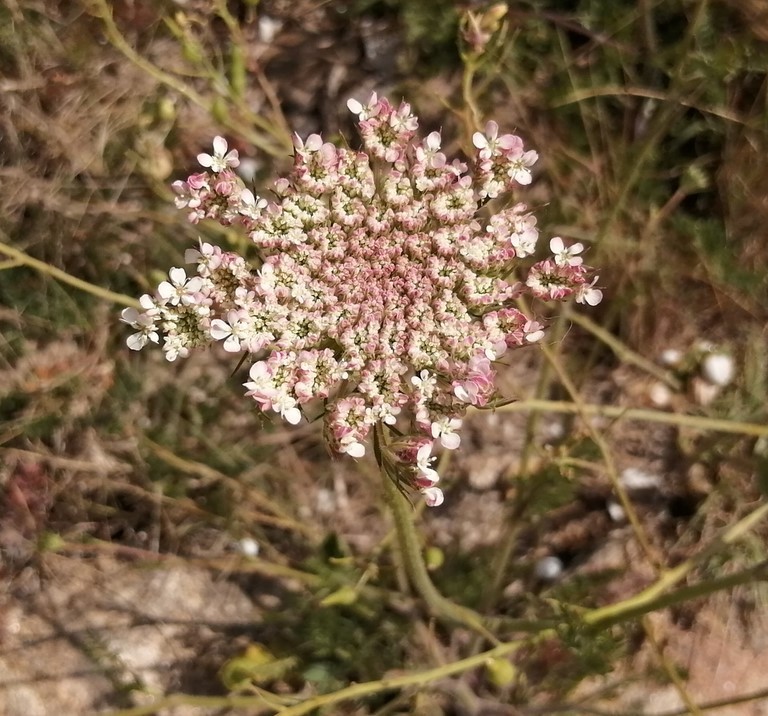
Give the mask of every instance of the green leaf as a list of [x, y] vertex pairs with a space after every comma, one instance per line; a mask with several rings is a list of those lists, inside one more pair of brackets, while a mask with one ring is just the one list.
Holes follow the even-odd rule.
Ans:
[[356, 602], [358, 598], [358, 593], [355, 588], [348, 586], [344, 586], [327, 596], [320, 602], [320, 606], [327, 607], [341, 605], [350, 605]]
[[241, 690], [252, 684], [264, 684], [282, 678], [295, 667], [298, 661], [295, 657], [277, 658], [265, 647], [259, 644], [250, 644], [242, 655], [231, 659], [222, 666], [219, 672], [219, 677], [226, 688], [231, 691]]
[[496, 658], [487, 660], [485, 664], [489, 680], [496, 686], [502, 688], [509, 686], [517, 680], [518, 670], [508, 659], [502, 658]]
[[429, 547], [425, 552], [425, 560], [427, 567], [430, 571], [440, 568], [445, 563], [445, 554], [439, 547]]

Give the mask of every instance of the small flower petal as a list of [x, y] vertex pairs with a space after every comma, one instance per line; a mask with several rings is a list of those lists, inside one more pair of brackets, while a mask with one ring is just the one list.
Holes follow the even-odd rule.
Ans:
[[443, 504], [444, 500], [444, 495], [441, 489], [436, 487], [429, 487], [422, 490], [422, 494], [428, 507], [437, 507]]

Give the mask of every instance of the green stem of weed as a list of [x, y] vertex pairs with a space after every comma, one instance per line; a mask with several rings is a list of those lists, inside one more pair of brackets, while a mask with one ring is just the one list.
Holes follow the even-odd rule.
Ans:
[[658, 662], [676, 691], [681, 700], [686, 707], [690, 716], [702, 716], [701, 712], [687, 688], [679, 669], [673, 660], [669, 658], [665, 652], [664, 645], [658, 637], [652, 620], [646, 615], [640, 621], [647, 641]]
[[462, 76], [462, 95], [465, 106], [468, 108], [471, 116], [471, 121], [467, 123], [468, 135], [471, 139], [473, 132], [480, 128], [480, 117], [481, 115], [476, 103], [473, 90], [473, 85], [475, 74], [477, 70], [476, 62], [470, 58], [465, 58], [464, 65], [464, 70]]
[[631, 525], [637, 541], [650, 563], [657, 569], [661, 563], [661, 558], [650, 542], [629, 498], [627, 493], [620, 480], [612, 451], [599, 431], [588, 421], [582, 409], [584, 404], [579, 393], [556, 353], [545, 344], [541, 344], [540, 347], [547, 360], [553, 368], [562, 384], [572, 399], [579, 415], [582, 419], [591, 438], [600, 451], [609, 479], [623, 509]]
[[384, 462], [381, 458], [381, 448], [385, 443], [384, 429], [378, 424], [374, 436], [376, 453], [380, 468], [385, 497], [391, 512], [404, 567], [411, 585], [424, 601], [430, 611], [436, 618], [464, 625], [478, 633], [493, 643], [499, 642], [485, 627], [483, 617], [473, 610], [454, 603], [442, 595], [434, 585], [429, 575], [413, 520], [413, 508], [398, 488], [394, 478], [390, 475]]
[[[529, 476], [531, 459], [535, 446], [535, 435], [540, 416], [539, 412], [531, 411], [526, 422], [524, 442], [518, 471], [521, 487], [515, 500], [513, 508], [506, 522], [504, 533], [500, 542], [501, 546], [494, 556], [491, 572], [492, 576], [490, 586], [487, 591], [484, 606], [488, 608], [495, 603], [499, 595], [522, 528], [522, 517], [535, 488], [531, 486]], [[550, 365], [546, 362], [541, 363], [535, 393], [537, 395], [546, 395], [549, 390], [552, 379]], [[558, 344], [566, 330], [565, 315], [561, 313], [550, 331], [550, 339], [554, 344]], [[531, 315], [529, 307], [522, 300], [517, 304], [524, 314]]]
[[668, 594], [669, 589], [686, 577], [696, 566], [742, 538], [768, 515], [768, 503], [760, 506], [726, 530], [703, 550], [693, 557], [666, 571], [651, 585], [641, 592], [618, 603], [595, 609], [583, 616], [585, 622], [592, 625], [604, 627], [666, 607], [696, 597], [702, 597], [724, 588], [735, 586], [755, 578], [764, 579], [768, 574], [768, 569], [765, 562], [743, 572], [682, 589]]
[[193, 705], [214, 707], [267, 708], [281, 716], [302, 716], [321, 707], [403, 688], [424, 686], [435, 681], [459, 674], [474, 668], [481, 667], [490, 660], [507, 657], [529, 643], [530, 639], [504, 643], [478, 655], [437, 667], [400, 676], [356, 684], [334, 692], [310, 698], [298, 704], [279, 709], [268, 707], [265, 696], [239, 696], [203, 697], [184, 694], [176, 694], [160, 700], [151, 705], [132, 708], [112, 712], [106, 716], [148, 716], [175, 705]]
[[0, 242], [0, 252], [12, 258], [20, 264], [30, 267], [57, 280], [98, 297], [117, 304], [138, 308], [140, 307], [137, 300], [126, 295], [114, 292], [70, 275], [64, 271], [32, 257], [20, 250], [14, 248], [4, 242]]

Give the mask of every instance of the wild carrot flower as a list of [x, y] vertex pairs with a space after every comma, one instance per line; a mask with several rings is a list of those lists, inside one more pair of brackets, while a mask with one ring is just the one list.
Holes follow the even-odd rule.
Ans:
[[554, 256], [535, 263], [526, 271], [520, 259], [536, 252], [537, 222], [523, 203], [491, 207], [533, 178], [530, 169], [538, 157], [516, 135], [502, 134], [494, 121], [472, 137], [475, 151], [469, 162], [446, 159], [438, 131], [418, 140], [418, 121], [405, 102], [396, 107], [374, 94], [366, 106], [352, 99], [347, 106], [357, 116], [363, 150], [338, 148], [314, 134], [303, 140], [295, 136], [294, 171], [274, 184], [272, 201], [256, 197], [233, 172], [240, 159], [221, 136], [215, 139], [213, 153], [197, 156], [205, 171], [173, 184], [178, 208], [187, 209], [190, 222], [209, 219], [240, 227], [254, 245], [251, 260], [204, 242], [185, 256], [198, 273], [190, 278], [182, 268], [173, 268], [154, 296], [141, 297], [142, 312], [127, 308], [122, 319], [136, 330], [127, 343], [135, 351], [162, 335], [167, 360], [188, 356], [190, 350], [221, 342], [226, 352], [248, 354], [251, 361], [246, 393], [261, 410], [275, 412], [291, 424], [323, 411], [326, 438], [332, 450], [357, 458], [364, 456], [371, 429], [382, 423], [392, 439], [381, 447], [383, 460], [403, 483], [421, 492], [430, 506], [443, 502], [431, 456], [436, 443], [449, 450], [460, 446], [459, 430], [468, 406], [493, 406], [495, 364], [507, 350], [540, 340], [543, 326], [517, 309], [515, 300], [526, 294], [550, 301], [569, 298], [595, 306], [602, 296], [580, 255], [582, 245], [567, 246], [558, 236], [549, 243]]

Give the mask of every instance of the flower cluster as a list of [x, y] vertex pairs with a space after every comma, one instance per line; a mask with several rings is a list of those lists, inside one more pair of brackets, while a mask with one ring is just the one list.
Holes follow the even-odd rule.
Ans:
[[197, 156], [204, 170], [174, 184], [177, 207], [187, 210], [190, 222], [213, 218], [225, 225], [239, 224], [255, 246], [253, 262], [205, 242], [187, 252], [186, 260], [196, 266], [196, 276], [174, 267], [154, 295], [140, 298], [142, 310], [125, 309], [122, 319], [136, 330], [127, 345], [136, 351], [148, 343], [161, 343], [168, 361], [187, 356], [191, 350], [220, 342], [225, 351], [252, 356], [246, 394], [264, 411], [273, 411], [294, 425], [305, 415], [323, 411], [326, 439], [333, 450], [357, 458], [365, 454], [368, 435], [378, 423], [390, 439], [380, 443], [385, 459], [403, 483], [421, 492], [430, 506], [443, 502], [431, 456], [437, 442], [448, 450], [460, 446], [459, 430], [467, 407], [494, 404], [494, 364], [507, 350], [534, 342], [543, 336], [542, 326], [518, 310], [516, 300], [524, 295], [597, 304], [602, 296], [580, 256], [582, 245], [567, 247], [559, 236], [550, 241], [552, 256], [525, 270], [519, 259], [535, 253], [538, 234], [535, 218], [523, 203], [508, 203], [490, 211], [489, 202], [502, 203], [518, 186], [530, 183], [536, 152], [524, 149], [521, 138], [500, 132], [494, 121], [472, 138], [476, 152], [469, 162], [446, 159], [438, 131], [417, 139], [417, 119], [405, 102], [396, 107], [374, 94], [366, 105], [351, 99], [347, 107], [357, 115], [363, 150], [337, 148], [314, 133], [305, 140], [295, 137], [295, 164], [290, 176], [276, 181], [271, 201], [255, 197], [237, 176], [238, 156], [220, 136], [214, 140], [214, 153]]

